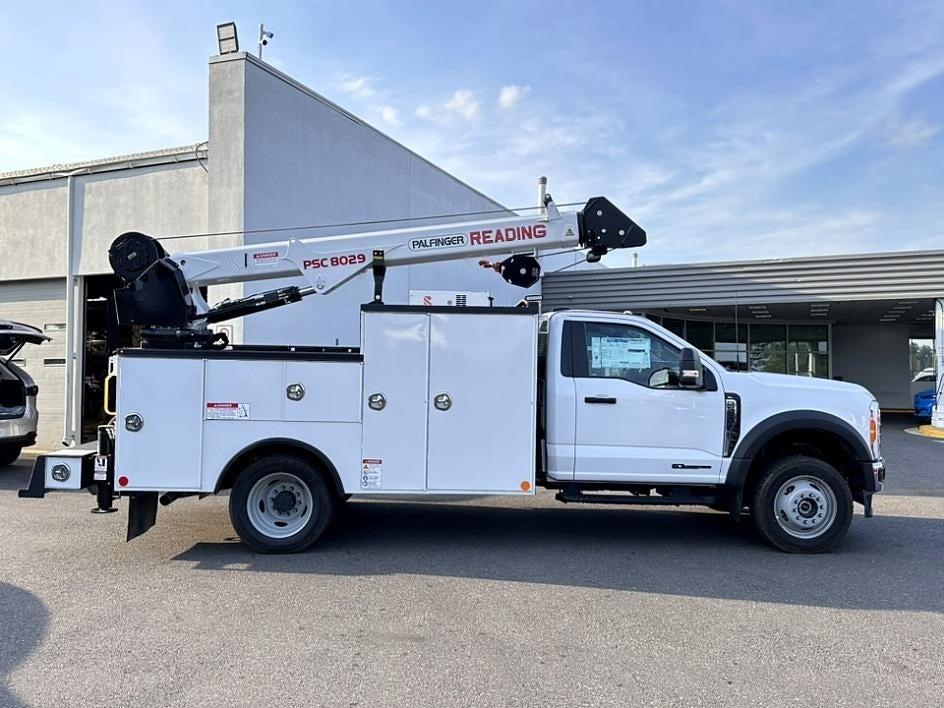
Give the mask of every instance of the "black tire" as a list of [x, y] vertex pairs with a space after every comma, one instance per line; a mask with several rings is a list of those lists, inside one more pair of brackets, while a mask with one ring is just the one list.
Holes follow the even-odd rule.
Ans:
[[[821, 553], [831, 550], [845, 537], [853, 517], [853, 499], [848, 483], [834, 467], [822, 460], [805, 456], [792, 456], [772, 462], [758, 481], [751, 499], [751, 515], [757, 529], [764, 538], [780, 550], [795, 553]], [[795, 478], [803, 481], [788, 485]], [[809, 523], [809, 528], [798, 526]], [[834, 514], [829, 510], [834, 504]]]
[[3, 467], [11, 465], [17, 460], [21, 452], [22, 447], [18, 445], [0, 445], [0, 467]]
[[[235, 530], [244, 543], [258, 553], [294, 553], [307, 549], [323, 534], [333, 519], [337, 504], [337, 496], [331, 483], [322, 471], [300, 457], [284, 454], [271, 454], [250, 463], [237, 478], [231, 491], [229, 505], [230, 518]], [[289, 475], [302, 482], [310, 498], [310, 503], [300, 501], [304, 492], [292, 485], [292, 493], [298, 497], [295, 506], [291, 511], [302, 510], [294, 517], [293, 524], [302, 524], [296, 531], [285, 537], [276, 537], [266, 532], [266, 520], [275, 519], [274, 523], [279, 523], [275, 502], [269, 503], [272, 495], [278, 496], [280, 486], [284, 491], [286, 483], [262, 482], [279, 475]], [[254, 499], [259, 511], [249, 512], [250, 497]]]

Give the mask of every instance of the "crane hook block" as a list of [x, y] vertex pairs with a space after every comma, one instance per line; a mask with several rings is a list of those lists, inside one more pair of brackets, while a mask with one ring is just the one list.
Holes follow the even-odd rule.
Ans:
[[534, 256], [524, 254], [512, 255], [500, 263], [497, 269], [505, 281], [513, 285], [524, 288], [528, 288], [539, 282], [541, 271], [540, 264]]

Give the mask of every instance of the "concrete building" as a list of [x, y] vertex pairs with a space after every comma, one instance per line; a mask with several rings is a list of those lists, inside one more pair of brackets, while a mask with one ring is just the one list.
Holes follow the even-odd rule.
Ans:
[[[171, 149], [74, 164], [0, 173], [0, 317], [39, 325], [53, 340], [40, 347], [27, 347], [19, 356], [40, 386], [40, 446], [89, 439], [101, 418], [102, 388], [106, 362], [104, 347], [105, 299], [116, 284], [107, 261], [108, 246], [117, 235], [134, 229], [161, 238], [170, 252], [336, 233], [342, 228], [298, 231], [292, 227], [401, 218], [394, 226], [407, 225], [426, 216], [502, 209], [501, 205], [468, 186], [348, 112], [251, 55], [238, 52], [209, 60], [209, 141]], [[370, 275], [320, 302], [304, 302], [230, 324], [236, 342], [285, 342], [288, 331], [294, 344], [358, 344], [358, 305], [371, 299]], [[468, 261], [438, 266], [417, 266], [389, 271], [384, 294], [392, 301], [407, 302], [409, 289], [490, 290], [498, 304], [513, 304], [525, 294]], [[243, 286], [210, 288], [209, 302], [244, 295]], [[280, 282], [246, 285], [246, 293], [278, 286]], [[262, 234], [243, 232], [284, 227], [289, 230]]]
[[[935, 337], [935, 303], [944, 291], [944, 251], [922, 251], [823, 257], [672, 265], [549, 274], [543, 280], [543, 308], [584, 308], [636, 312], [654, 318], [730, 369], [774, 372], [824, 377], [850, 381], [866, 386], [886, 409], [911, 409], [915, 392], [936, 386], [934, 381], [914, 382], [910, 354], [910, 341], [933, 342]], [[937, 369], [941, 372], [942, 341], [931, 348], [938, 360]]]

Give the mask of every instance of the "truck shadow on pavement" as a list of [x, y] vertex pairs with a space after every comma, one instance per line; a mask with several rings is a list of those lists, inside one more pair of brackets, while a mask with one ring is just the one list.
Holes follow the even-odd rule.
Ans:
[[331, 530], [307, 553], [280, 556], [255, 554], [241, 543], [198, 543], [173, 559], [195, 563], [195, 569], [359, 576], [400, 574], [493, 580], [838, 608], [944, 612], [944, 522], [937, 519], [888, 516], [866, 520], [857, 515], [844, 543], [835, 552], [819, 555], [795, 555], [778, 552], [757, 537], [749, 523], [734, 523], [723, 513], [613, 509], [501, 507], [435, 503], [356, 501], [347, 504]]
[[25, 706], [10, 689], [10, 675], [41, 643], [46, 631], [49, 619], [49, 612], [40, 600], [34, 595], [20, 588], [0, 581], [0, 706]]

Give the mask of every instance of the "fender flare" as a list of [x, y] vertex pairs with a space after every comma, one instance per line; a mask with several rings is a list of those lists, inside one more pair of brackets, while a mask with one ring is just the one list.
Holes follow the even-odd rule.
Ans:
[[319, 449], [308, 443], [296, 439], [286, 438], [267, 438], [253, 442], [241, 449], [230, 458], [219, 475], [213, 493], [219, 493], [224, 480], [229, 475], [237, 461], [256, 450], [268, 447], [287, 449], [293, 448], [315, 458], [329, 474], [338, 493], [342, 495], [346, 493], [337, 470], [329, 458]]
[[837, 436], [855, 452], [855, 462], [871, 462], [871, 451], [859, 433], [846, 421], [832, 414], [811, 410], [786, 411], [773, 415], [756, 424], [739, 442], [734, 451], [724, 484], [732, 493], [731, 513], [736, 516], [740, 514], [744, 485], [752, 463], [765, 444], [778, 435], [795, 430], [811, 429], [829, 432]]

